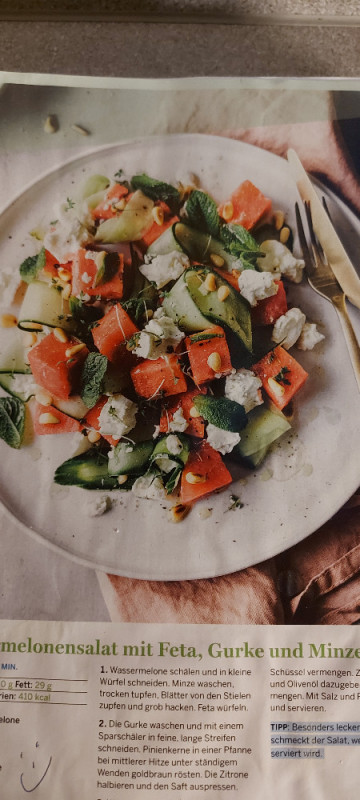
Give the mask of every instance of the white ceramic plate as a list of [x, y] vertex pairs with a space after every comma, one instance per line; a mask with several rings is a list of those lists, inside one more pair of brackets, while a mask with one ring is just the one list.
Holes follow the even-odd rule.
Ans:
[[[295, 354], [311, 376], [297, 397], [293, 433], [285, 437], [259, 470], [247, 472], [228, 489], [197, 504], [182, 524], [169, 523], [166, 503], [136, 499], [129, 493], [114, 493], [113, 509], [100, 518], [90, 518], [85, 508], [94, 494], [75, 487], [58, 487], [52, 481], [55, 467], [73, 454], [72, 435], [41, 437], [19, 451], [13, 451], [0, 441], [1, 499], [6, 509], [37, 539], [84, 564], [124, 576], [164, 580], [189, 579], [226, 574], [259, 562], [282, 551], [310, 534], [338, 510], [360, 484], [360, 465], [358, 454], [360, 446], [359, 395], [344, 341], [334, 310], [305, 284], [289, 288], [290, 301], [304, 310], [310, 320], [318, 322], [327, 339], [312, 352]], [[16, 266], [33, 250], [29, 233], [57, 202], [73, 194], [74, 187], [88, 175], [98, 172], [112, 176], [120, 167], [129, 175], [142, 171], [171, 183], [193, 171], [200, 177], [201, 186], [221, 202], [244, 179], [250, 179], [272, 198], [274, 207], [286, 210], [291, 225], [297, 194], [285, 161], [260, 149], [230, 139], [197, 135], [178, 135], [125, 143], [99, 150], [65, 164], [27, 188], [3, 213], [0, 220], [1, 263]], [[231, 493], [239, 496], [244, 506], [235, 510], [229, 510]], [[213, 510], [206, 520], [200, 516], [206, 507]], [[354, 311], [355, 323], [359, 323], [359, 313]]]

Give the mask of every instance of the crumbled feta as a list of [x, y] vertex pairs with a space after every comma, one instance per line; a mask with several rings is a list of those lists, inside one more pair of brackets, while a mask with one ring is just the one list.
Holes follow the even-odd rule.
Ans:
[[101, 410], [99, 417], [99, 432], [103, 434], [111, 436], [116, 439], [120, 439], [122, 436], [127, 434], [136, 425], [136, 415], [138, 408], [136, 404], [118, 392], [117, 394], [111, 395]]
[[272, 334], [272, 339], [275, 343], [280, 344], [287, 350], [291, 348], [299, 338], [306, 320], [305, 314], [299, 308], [292, 308], [283, 315], [278, 318], [275, 323]]
[[152, 438], [157, 439], [160, 434], [160, 425], [155, 425], [154, 429], [153, 436]]
[[159, 255], [153, 258], [145, 256], [145, 263], [139, 267], [139, 271], [150, 281], [155, 282], [157, 288], [161, 288], [169, 282], [178, 279], [185, 269], [190, 266], [189, 258], [183, 253], [179, 251], [173, 251], [169, 253]]
[[297, 341], [296, 345], [298, 349], [303, 350], [312, 350], [319, 342], [325, 338], [325, 336], [317, 330], [317, 327], [315, 323], [311, 323], [305, 322], [301, 332], [300, 336]]
[[72, 436], [71, 442], [72, 446], [71, 455], [73, 457], [82, 454], [86, 452], [90, 449], [91, 445], [88, 438], [80, 432], [75, 432]]
[[137, 344], [133, 352], [140, 357], [155, 360], [173, 351], [185, 335], [176, 325], [171, 317], [166, 316], [163, 309], [159, 308], [154, 314], [153, 318], [146, 324], [137, 339]]
[[101, 496], [90, 500], [86, 502], [85, 507], [86, 514], [90, 517], [98, 517], [102, 515], [111, 508], [111, 499], [107, 496]]
[[37, 390], [37, 385], [33, 379], [33, 376], [29, 374], [25, 374], [13, 373], [10, 387], [12, 392], [19, 393], [23, 393], [27, 398], [31, 395], [35, 395]]
[[188, 428], [188, 423], [184, 416], [182, 408], [180, 406], [173, 414], [172, 419], [168, 421], [168, 432], [183, 432]]
[[92, 279], [90, 275], [86, 272], [85, 272], [81, 274], [81, 279], [83, 283], [88, 284], [90, 283]]
[[240, 434], [236, 432], [227, 431], [219, 428], [208, 422], [207, 429], [207, 441], [211, 447], [224, 455], [231, 452], [235, 446], [240, 442]]
[[272, 275], [268, 272], [260, 272], [248, 269], [243, 271], [238, 278], [238, 284], [241, 294], [249, 302], [251, 306], [256, 306], [258, 301], [276, 294], [278, 290], [278, 287], [274, 281]]
[[260, 379], [250, 370], [242, 368], [234, 373], [226, 377], [225, 384], [225, 397], [242, 405], [247, 413], [256, 406], [263, 403], [263, 399], [261, 393], [261, 388], [262, 384]]
[[93, 241], [93, 237], [89, 230], [93, 224], [90, 216], [82, 210], [75, 204], [73, 208], [69, 208], [66, 204], [62, 204], [60, 208], [57, 212], [57, 223], [51, 226], [45, 234], [43, 242], [45, 249], [49, 250], [56, 259], [61, 263], [66, 263], [74, 252], [85, 244]]
[[164, 499], [164, 486], [161, 477], [152, 473], [148, 473], [137, 478], [132, 487], [131, 491], [138, 497], [142, 498], [159, 500], [160, 499]]
[[173, 460], [166, 454], [159, 454], [154, 457], [154, 461], [159, 469], [164, 473], [169, 473], [178, 466], [178, 462]]
[[178, 436], [174, 434], [170, 435], [168, 435], [166, 441], [166, 446], [169, 452], [173, 455], [177, 455], [182, 451], [183, 447], [182, 443]]
[[296, 258], [286, 246], [277, 240], [267, 240], [260, 245], [260, 250], [265, 253], [265, 257], [261, 257], [257, 259], [258, 266], [261, 270], [273, 273], [273, 277], [280, 278], [282, 275], [294, 283], [300, 283], [302, 279], [305, 263], [303, 259]]

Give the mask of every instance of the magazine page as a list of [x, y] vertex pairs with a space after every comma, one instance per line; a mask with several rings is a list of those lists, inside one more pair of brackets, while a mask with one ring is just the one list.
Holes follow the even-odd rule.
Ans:
[[360, 592], [359, 493], [360, 284], [358, 244], [360, 234], [359, 153], [360, 86], [357, 80], [237, 79], [126, 80], [1, 73], [0, 236], [0, 415], [1, 487], [0, 788], [3, 797], [76, 798], [81, 793], [94, 800], [174, 794], [175, 798], [286, 798], [357, 798], [360, 694]]

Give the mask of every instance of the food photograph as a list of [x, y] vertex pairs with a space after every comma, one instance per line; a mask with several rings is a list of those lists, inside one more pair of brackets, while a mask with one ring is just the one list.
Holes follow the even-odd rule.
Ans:
[[360, 120], [360, 94], [353, 82], [344, 87], [261, 80], [120, 81], [36, 76], [30, 83], [4, 75], [1, 93], [0, 344], [1, 538], [3, 542], [3, 616], [7, 617], [18, 584], [26, 579], [27, 564], [36, 563], [37, 597], [30, 586], [16, 606], [18, 618], [97, 619], [128, 622], [179, 622], [261, 624], [355, 624], [360, 619], [359, 464], [360, 359], [359, 166], [352, 148]]

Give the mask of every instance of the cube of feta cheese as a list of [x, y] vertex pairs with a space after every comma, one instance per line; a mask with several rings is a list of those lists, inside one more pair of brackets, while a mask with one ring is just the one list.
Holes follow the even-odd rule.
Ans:
[[208, 423], [207, 428], [207, 441], [212, 448], [224, 455], [231, 452], [235, 446], [240, 442], [240, 434], [236, 432], [227, 431], [219, 428], [211, 423]]
[[226, 377], [225, 384], [225, 397], [242, 405], [247, 413], [256, 406], [263, 403], [263, 399], [261, 393], [261, 388], [262, 384], [260, 379], [250, 370], [243, 368]]
[[248, 269], [242, 272], [238, 279], [238, 286], [243, 297], [253, 306], [257, 305], [258, 301], [276, 294], [278, 290], [278, 287], [274, 281], [272, 275], [268, 272], [260, 272]]
[[272, 273], [278, 280], [282, 276], [295, 283], [300, 283], [302, 279], [305, 263], [302, 259], [296, 258], [286, 246], [277, 240], [266, 240], [260, 246], [260, 250], [266, 255], [257, 259], [257, 264], [260, 270]]
[[138, 356], [146, 359], [155, 360], [173, 351], [185, 335], [176, 325], [171, 317], [166, 316], [162, 308], [158, 308], [153, 317], [144, 327], [137, 339], [137, 344], [133, 351]]
[[139, 267], [139, 271], [150, 281], [154, 282], [158, 288], [161, 288], [169, 282], [177, 279], [190, 264], [188, 256], [180, 251], [172, 251], [172, 252], [158, 255], [153, 258], [145, 255], [145, 263]]
[[272, 334], [272, 339], [275, 343], [280, 344], [287, 350], [291, 348], [299, 338], [306, 321], [306, 316], [299, 308], [292, 308], [283, 315], [278, 318], [275, 323]]
[[180, 406], [180, 408], [176, 409], [171, 418], [168, 422], [168, 432], [183, 432], [188, 428], [188, 423], [184, 416], [183, 410]]
[[132, 491], [137, 497], [142, 498], [159, 500], [160, 499], [164, 500], [164, 486], [161, 477], [152, 473], [148, 473], [137, 478], [132, 487]]
[[303, 350], [312, 350], [319, 342], [325, 338], [325, 336], [317, 330], [317, 327], [315, 323], [311, 323], [305, 322], [301, 332], [300, 336], [297, 341], [296, 345], [298, 349]]
[[117, 394], [110, 395], [108, 400], [101, 410], [99, 417], [99, 432], [103, 434], [111, 436], [115, 439], [119, 439], [131, 431], [134, 427], [136, 423], [136, 415], [138, 408], [136, 404], [118, 392]]

